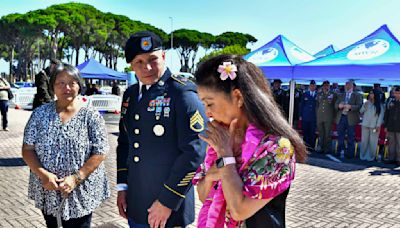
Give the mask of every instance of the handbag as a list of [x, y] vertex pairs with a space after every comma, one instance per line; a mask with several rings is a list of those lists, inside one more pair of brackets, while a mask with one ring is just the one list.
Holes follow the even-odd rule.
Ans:
[[7, 90], [8, 94], [8, 99], [11, 100], [15, 97], [14, 96], [11, 90], [12, 89], [9, 89]]

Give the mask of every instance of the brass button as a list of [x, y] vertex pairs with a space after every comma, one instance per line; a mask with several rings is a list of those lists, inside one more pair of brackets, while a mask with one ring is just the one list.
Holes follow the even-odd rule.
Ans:
[[139, 157], [138, 156], [134, 156], [134, 162], [136, 162], [136, 163], [140, 161]]
[[139, 135], [140, 131], [139, 129], [135, 129], [134, 132], [136, 135]]
[[134, 148], [139, 148], [139, 143], [135, 142], [137, 143], [134, 143]]
[[139, 120], [140, 118], [139, 114], [135, 114], [134, 118], [135, 120]]

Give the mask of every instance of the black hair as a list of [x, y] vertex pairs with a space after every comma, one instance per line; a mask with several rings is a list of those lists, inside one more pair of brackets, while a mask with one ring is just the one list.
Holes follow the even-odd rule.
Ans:
[[374, 89], [370, 91], [369, 94], [374, 94], [374, 101], [373, 105], [375, 106], [376, 114], [378, 116], [380, 115], [381, 111], [381, 99], [380, 95], [381, 96], [380, 92]]
[[71, 65], [64, 63], [58, 63], [54, 71], [52, 73], [50, 79], [50, 88], [54, 93], [54, 87], [57, 76], [60, 75], [61, 72], [65, 72], [70, 76], [74, 79], [73, 80], [77, 82], [79, 86], [79, 90], [78, 92], [80, 95], [83, 86], [82, 85], [79, 69]]
[[[275, 101], [270, 88], [265, 77], [259, 68], [253, 64], [244, 60], [242, 57], [234, 55], [219, 55], [203, 62], [199, 67], [195, 74], [196, 82], [199, 87], [204, 87], [215, 91], [222, 92], [229, 96], [232, 90], [239, 89], [243, 96], [245, 113], [249, 121], [265, 132], [288, 138], [294, 147], [297, 161], [304, 162], [307, 156], [306, 148], [300, 136], [289, 124], [283, 115], [279, 105]], [[233, 81], [229, 78], [225, 80], [220, 80], [220, 74], [217, 70], [219, 66], [224, 62], [230, 62], [237, 66], [237, 76]]]

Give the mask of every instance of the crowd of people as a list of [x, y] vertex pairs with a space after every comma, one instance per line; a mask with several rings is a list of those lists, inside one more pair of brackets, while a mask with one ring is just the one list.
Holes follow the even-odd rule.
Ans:
[[[285, 227], [285, 204], [292, 182], [295, 177], [296, 163], [306, 161], [308, 148], [311, 152], [315, 148], [316, 128], [319, 133], [319, 153], [332, 153], [332, 122], [336, 123], [338, 131], [338, 149], [343, 150], [346, 157], [353, 155], [355, 126], [363, 115], [363, 139], [361, 159], [371, 160], [381, 123], [387, 126], [389, 142], [389, 161], [400, 162], [399, 146], [400, 86], [393, 89], [394, 96], [385, 101], [379, 88], [370, 93], [367, 102], [363, 104], [362, 95], [355, 91], [353, 81], [347, 82], [342, 93], [336, 85], [332, 89], [328, 80], [318, 90], [315, 81], [311, 81], [307, 91], [295, 89], [295, 121], [301, 128], [304, 139], [288, 122], [288, 93], [281, 89], [281, 80], [274, 80], [272, 87], [258, 67], [237, 55], [220, 55], [207, 60], [200, 65], [195, 75], [196, 83], [183, 76], [172, 74], [165, 64], [165, 54], [160, 37], [148, 31], [134, 33], [127, 41], [125, 47], [126, 61], [136, 73], [139, 82], [130, 87], [123, 93], [117, 150], [117, 205], [120, 215], [128, 221], [130, 227], [185, 227], [195, 220], [195, 201], [193, 185], [197, 185], [198, 196], [202, 203], [197, 223], [199, 227]], [[93, 109], [82, 106], [77, 96], [82, 93], [83, 87], [78, 68], [58, 62], [50, 68], [52, 76], [45, 82], [58, 100], [48, 99], [35, 108], [25, 128], [22, 151], [23, 158], [31, 170], [29, 181], [29, 198], [35, 201], [35, 206], [42, 211], [47, 227], [90, 227], [93, 211], [111, 194], [104, 165], [109, 146], [103, 117]], [[119, 95], [118, 85], [113, 84], [113, 94]], [[89, 93], [96, 94], [95, 88]], [[7, 89], [7, 84], [0, 88]]]
[[[320, 153], [331, 154], [338, 157], [342, 155], [347, 158], [353, 158], [357, 153], [361, 160], [371, 161], [378, 160], [382, 157], [385, 163], [395, 163], [400, 166], [400, 157], [398, 145], [400, 142], [398, 135], [400, 128], [398, 121], [400, 114], [398, 108], [400, 100], [398, 96], [399, 86], [394, 86], [391, 90], [390, 96], [386, 99], [385, 95], [379, 84], [375, 84], [368, 94], [364, 102], [363, 92], [357, 89], [354, 81], [350, 80], [346, 82], [343, 88], [340, 88], [337, 83], [333, 83], [331, 88], [329, 81], [324, 81], [318, 89], [314, 80], [311, 80], [307, 89], [296, 88], [295, 92], [294, 103], [293, 127], [299, 130], [302, 134], [309, 151]], [[288, 117], [289, 107], [289, 92], [282, 89], [280, 80], [274, 80], [272, 84], [275, 100], [280, 106], [286, 117]], [[378, 148], [378, 141], [379, 137], [387, 140], [388, 154], [386, 154], [383, 147]], [[357, 133], [358, 135], [357, 139], [360, 143], [359, 154], [355, 146]], [[337, 139], [337, 146], [332, 145], [332, 138]]]

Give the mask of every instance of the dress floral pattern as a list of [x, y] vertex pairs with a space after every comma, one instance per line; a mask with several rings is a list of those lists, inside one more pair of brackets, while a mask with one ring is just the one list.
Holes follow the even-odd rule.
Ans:
[[[276, 197], [288, 189], [295, 175], [295, 158], [293, 146], [287, 138], [271, 135], [265, 135], [264, 132], [258, 129], [253, 125], [249, 125], [246, 132], [244, 141], [241, 146], [242, 151], [239, 172], [243, 182], [243, 194], [250, 198], [259, 199], [267, 199]], [[226, 203], [222, 192], [221, 181], [219, 181], [215, 184], [216, 188], [211, 189], [208, 196], [201, 209], [199, 214], [198, 227], [207, 228], [216, 227], [241, 227], [244, 221], [236, 221], [231, 218], [226, 208]], [[204, 177], [204, 173], [214, 164], [217, 158], [217, 154], [213, 148], [209, 147], [204, 163], [199, 167], [193, 180], [193, 184], [197, 184]]]
[[[67, 123], [62, 123], [56, 109], [55, 101], [41, 106], [34, 110], [25, 128], [23, 144], [34, 145], [36, 154], [40, 162], [45, 169], [61, 178], [72, 174], [79, 170], [92, 154], [107, 154], [109, 147], [104, 121], [100, 114], [96, 111], [90, 108], [82, 107]], [[91, 173], [88, 177], [69, 194], [62, 212], [62, 216], [63, 220], [68, 220], [72, 218], [79, 218], [89, 214], [105, 200], [110, 196], [109, 186], [105, 171], [104, 163], [101, 163], [96, 170]], [[44, 189], [40, 180], [37, 175], [31, 172], [29, 180], [28, 197], [35, 201], [35, 206], [40, 209], [46, 214], [55, 216], [62, 199], [61, 195], [59, 191]]]

